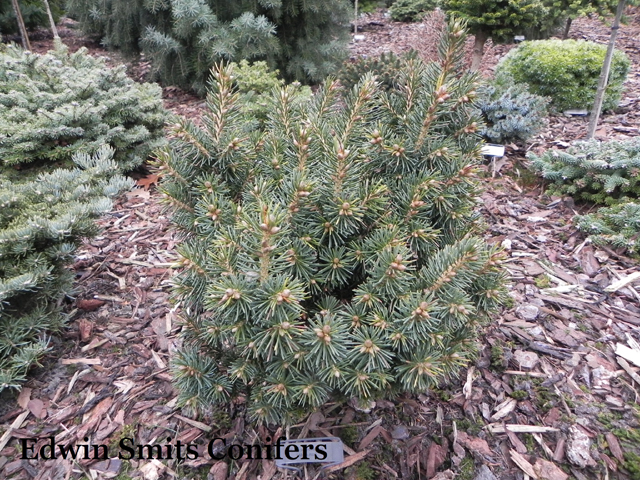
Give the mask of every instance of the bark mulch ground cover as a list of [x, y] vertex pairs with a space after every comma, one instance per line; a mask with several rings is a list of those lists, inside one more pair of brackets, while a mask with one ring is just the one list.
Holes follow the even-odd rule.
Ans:
[[[640, 384], [640, 303], [638, 263], [621, 252], [592, 245], [570, 222], [575, 213], [590, 209], [567, 198], [547, 198], [539, 181], [526, 168], [525, 151], [564, 147], [586, 134], [586, 118], [553, 116], [547, 128], [528, 145], [509, 145], [506, 157], [485, 166], [482, 210], [488, 240], [503, 246], [507, 254], [505, 265], [511, 275], [513, 304], [484, 329], [479, 359], [452, 383], [422, 395], [379, 401], [365, 412], [349, 404], [330, 404], [287, 432], [253, 428], [243, 422], [244, 398], [238, 398], [225, 407], [191, 418], [178, 409], [168, 367], [172, 352], [179, 344], [179, 306], [170, 302], [170, 283], [178, 236], [171, 230], [157, 190], [157, 172], [138, 174], [138, 187], [121, 199], [112, 213], [102, 219], [103, 234], [84, 245], [75, 264], [77, 295], [68, 305], [69, 327], [54, 339], [54, 348], [18, 395], [0, 398], [0, 478], [27, 479], [111, 478], [245, 480], [294, 478], [276, 469], [272, 460], [215, 461], [205, 454], [208, 441], [219, 436], [231, 444], [264, 443], [266, 436], [339, 436], [345, 443], [345, 463], [321, 472], [308, 467], [302, 478], [391, 479], [579, 479], [640, 478], [640, 429], [637, 403]], [[21, 460], [21, 440], [36, 438], [34, 453], [54, 437], [56, 444], [106, 444], [113, 453], [130, 437], [138, 444], [197, 443], [202, 456], [180, 462], [172, 460], [75, 459]], [[418, 48], [427, 57], [433, 54], [433, 34], [438, 28], [436, 15], [416, 24], [394, 23], [381, 12], [362, 18], [359, 28], [365, 39], [352, 44], [353, 56]], [[597, 136], [604, 139], [638, 136], [640, 125], [640, 9], [628, 9], [628, 23], [620, 29], [618, 44], [632, 58], [633, 67], [620, 108], [603, 117]], [[177, 114], [197, 118], [204, 101], [174, 88], [165, 88], [166, 105]], [[595, 18], [575, 21], [570, 36], [607, 43], [609, 29]], [[86, 45], [92, 53], [111, 56], [114, 65], [122, 60], [79, 35], [69, 21], [59, 28], [64, 41], [73, 49]], [[500, 57], [512, 46], [488, 46], [482, 73], [489, 75]], [[36, 50], [46, 50], [52, 43], [46, 34], [31, 39]], [[132, 77], [143, 78], [150, 66], [142, 61], [131, 66]]]

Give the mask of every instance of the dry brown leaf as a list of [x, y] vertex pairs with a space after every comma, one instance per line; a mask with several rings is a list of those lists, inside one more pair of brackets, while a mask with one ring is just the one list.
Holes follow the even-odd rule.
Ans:
[[106, 303], [105, 301], [96, 299], [86, 299], [84, 300], [77, 300], [76, 304], [79, 309], [86, 311], [95, 311]]
[[[88, 320], [82, 317], [78, 322], [78, 326], [80, 338], [80, 340], [84, 342], [88, 341], [91, 337], [93, 328], [93, 323]], [[104, 304], [105, 302], [100, 301], [96, 301]]]
[[428, 480], [435, 476], [438, 468], [443, 464], [447, 457], [447, 449], [440, 445], [434, 442], [432, 442], [429, 447], [427, 454], [427, 458], [426, 475]]
[[457, 441], [463, 446], [473, 453], [479, 453], [483, 455], [489, 456], [493, 456], [493, 453], [488, 444], [484, 439], [479, 438], [470, 436], [465, 432], [460, 432], [459, 430], [458, 434]]
[[23, 387], [18, 397], [17, 402], [20, 407], [27, 410], [27, 406], [29, 402], [31, 395], [32, 389], [27, 387]]
[[127, 192], [125, 195], [129, 198], [137, 197], [143, 199], [143, 200], [147, 200], [151, 197], [151, 193], [147, 190], [145, 190], [140, 188], [136, 188], [131, 191]]
[[159, 179], [159, 175], [153, 174], [151, 174], [146, 177], [140, 179], [135, 183], [140, 186], [145, 190], [149, 190], [151, 185], [157, 184]]
[[28, 402], [27, 407], [32, 414], [37, 418], [42, 419], [46, 417], [47, 413], [44, 407], [44, 403], [39, 399], [32, 399]]
[[611, 432], [607, 432], [605, 435], [609, 448], [614, 457], [622, 463], [624, 462], [623, 452], [618, 441], [617, 437]]

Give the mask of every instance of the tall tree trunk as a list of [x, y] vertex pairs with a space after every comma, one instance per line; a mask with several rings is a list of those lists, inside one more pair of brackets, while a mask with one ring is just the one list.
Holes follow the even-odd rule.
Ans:
[[12, 4], [19, 28], [23, 48], [30, 51], [31, 49], [30, 42], [28, 37], [27, 32], [18, 2], [18, 0], [12, 0]]
[[358, 0], [355, 0], [355, 4], [354, 23], [354, 35], [358, 34], [357, 33], [358, 25]]
[[565, 26], [565, 28], [563, 34], [563, 40], [566, 40], [568, 37], [570, 29], [572, 24], [572, 19], [568, 17]]
[[610, 38], [603, 66], [601, 72], [596, 95], [590, 118], [587, 135], [587, 139], [591, 139], [594, 137], [602, 107], [605, 92], [608, 80], [617, 34], [624, 9], [626, 0], [619, 0], [614, 20], [612, 25]]
[[483, 57], [484, 51], [484, 46], [489, 37], [485, 31], [479, 31], [475, 34], [475, 38], [472, 57], [471, 71], [477, 71], [479, 68]]
[[51, 28], [54, 38], [55, 39], [59, 39], [59, 37], [55, 23], [53, 18], [48, 0], [43, 0], [49, 19]]

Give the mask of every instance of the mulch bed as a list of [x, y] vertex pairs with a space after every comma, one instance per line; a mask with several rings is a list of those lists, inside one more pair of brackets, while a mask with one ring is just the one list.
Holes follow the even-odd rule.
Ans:
[[[511, 275], [513, 304], [484, 329], [479, 359], [453, 383], [423, 395], [378, 402], [367, 412], [348, 404], [330, 404], [286, 433], [291, 437], [339, 435], [345, 443], [347, 465], [329, 472], [331, 478], [368, 479], [372, 478], [501, 479], [575, 479], [638, 478], [638, 396], [640, 381], [640, 296], [631, 279], [639, 264], [618, 251], [592, 246], [571, 224], [572, 215], [588, 206], [576, 205], [569, 199], [547, 197], [525, 168], [524, 151], [563, 147], [586, 134], [587, 119], [559, 116], [551, 118], [548, 127], [527, 146], [510, 145], [506, 157], [486, 167], [481, 209], [487, 224], [486, 239], [503, 246], [508, 254], [505, 265]], [[121, 438], [132, 437], [139, 443], [192, 442], [204, 445], [215, 436], [242, 444], [282, 433], [252, 428], [243, 421], [243, 398], [195, 419], [176, 409], [176, 395], [167, 367], [180, 338], [179, 306], [170, 302], [171, 269], [180, 240], [171, 229], [156, 188], [157, 174], [141, 173], [136, 188], [119, 201], [111, 214], [101, 218], [102, 235], [83, 245], [75, 264], [77, 296], [68, 304], [69, 328], [56, 338], [53, 352], [34, 373], [17, 398], [3, 396], [0, 416], [0, 477], [18, 479], [117, 478], [199, 478], [244, 480], [285, 478], [272, 461], [214, 462], [207, 454], [186, 462], [122, 460], [20, 460], [19, 439], [38, 438], [35, 452], [53, 436], [58, 444], [80, 444], [87, 435], [93, 443], [109, 444], [115, 452]], [[366, 39], [352, 44], [352, 56], [418, 48], [427, 58], [434, 54], [432, 32], [438, 29], [434, 15], [417, 24], [394, 23], [381, 12], [363, 18], [359, 27]], [[603, 117], [598, 132], [599, 138], [626, 138], [638, 135], [640, 124], [640, 10], [631, 7], [616, 44], [631, 57], [633, 66], [620, 109]], [[174, 113], [198, 120], [204, 101], [174, 88], [164, 88], [165, 103]], [[110, 56], [114, 65], [123, 60], [81, 36], [67, 20], [59, 31], [72, 50], [86, 45], [93, 54]], [[606, 43], [609, 29], [597, 20], [580, 19], [573, 24], [571, 36]], [[482, 72], [489, 75], [499, 58], [512, 46], [488, 46]], [[46, 34], [32, 40], [36, 51], [45, 51], [52, 42]], [[143, 78], [150, 68], [143, 60], [132, 67], [132, 77]], [[304, 478], [318, 478], [318, 472], [309, 467]]]

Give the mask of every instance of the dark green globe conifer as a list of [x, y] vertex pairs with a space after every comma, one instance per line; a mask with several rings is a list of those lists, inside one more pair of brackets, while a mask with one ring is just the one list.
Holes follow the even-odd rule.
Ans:
[[289, 423], [337, 395], [367, 400], [400, 392], [422, 392], [455, 374], [474, 354], [477, 325], [503, 301], [505, 276], [498, 265], [501, 254], [476, 236], [479, 226], [476, 208], [478, 187], [473, 173], [480, 159], [477, 110], [472, 107], [478, 76], [461, 68], [465, 35], [463, 23], [453, 20], [442, 36], [439, 62], [424, 64], [414, 58], [399, 72], [401, 89], [384, 92], [370, 74], [344, 96], [337, 82], [329, 80], [310, 101], [296, 103], [294, 86], [275, 91], [265, 131], [248, 131], [229, 67], [215, 69], [202, 129], [186, 121], [176, 128], [171, 146], [157, 156], [166, 177], [162, 186], [185, 238], [180, 247], [184, 269], [177, 278], [176, 294], [184, 314], [183, 343], [172, 365], [182, 405], [196, 410], [245, 392], [250, 414], [255, 421]]

